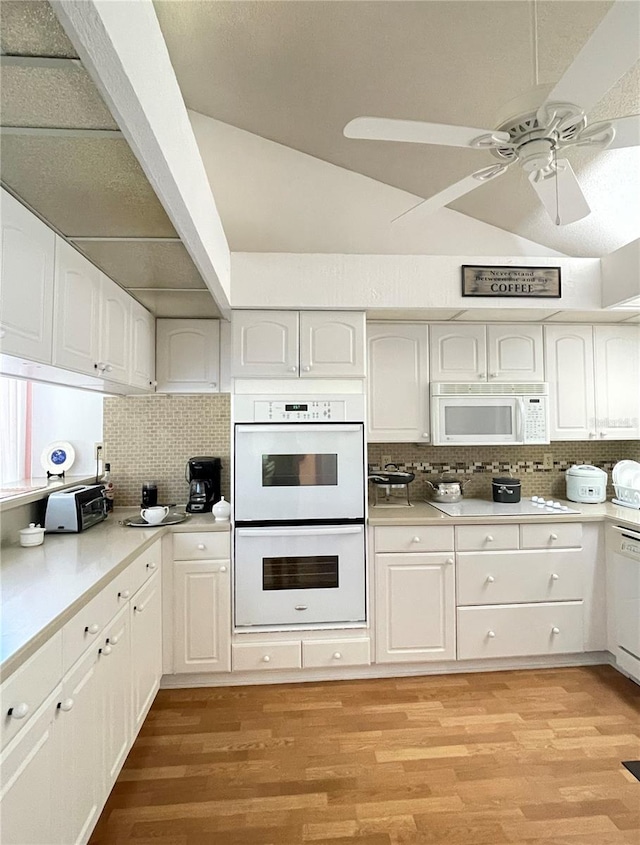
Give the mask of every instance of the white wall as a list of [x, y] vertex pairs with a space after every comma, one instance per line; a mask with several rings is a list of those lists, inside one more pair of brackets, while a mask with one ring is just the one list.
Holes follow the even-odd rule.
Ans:
[[95, 473], [94, 444], [102, 441], [103, 421], [103, 396], [92, 392], [52, 385], [33, 383], [32, 472], [33, 477], [41, 477], [46, 474], [40, 462], [42, 452], [47, 445], [58, 440], [69, 441], [74, 448], [76, 455], [75, 462], [69, 473], [76, 475], [91, 475]]
[[636, 300], [635, 304], [640, 305], [640, 239], [637, 239], [601, 259], [602, 267], [602, 307], [607, 307]]

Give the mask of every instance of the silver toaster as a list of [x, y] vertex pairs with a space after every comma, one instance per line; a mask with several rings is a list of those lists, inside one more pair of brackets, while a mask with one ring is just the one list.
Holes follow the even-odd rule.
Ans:
[[93, 485], [80, 485], [50, 494], [47, 500], [44, 526], [47, 533], [75, 533], [80, 532], [105, 519], [107, 515], [106, 502], [104, 495], [104, 485], [100, 484]]

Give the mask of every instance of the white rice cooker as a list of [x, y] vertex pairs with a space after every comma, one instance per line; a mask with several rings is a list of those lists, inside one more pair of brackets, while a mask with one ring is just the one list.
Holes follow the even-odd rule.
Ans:
[[603, 470], [591, 465], [573, 465], [566, 472], [566, 495], [568, 500], [581, 503], [599, 503], [606, 501], [607, 473]]

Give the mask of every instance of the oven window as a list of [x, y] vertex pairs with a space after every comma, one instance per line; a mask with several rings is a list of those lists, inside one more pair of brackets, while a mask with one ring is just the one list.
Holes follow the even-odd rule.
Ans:
[[450, 405], [445, 407], [445, 434], [454, 436], [497, 435], [511, 436], [513, 432], [513, 409], [510, 403], [509, 405], [489, 405], [485, 406], [473, 405]]
[[338, 556], [322, 555], [320, 556], [290, 556], [263, 558], [263, 591], [303, 589], [322, 589], [338, 587]]
[[337, 454], [262, 454], [262, 487], [327, 486], [336, 486], [338, 482]]

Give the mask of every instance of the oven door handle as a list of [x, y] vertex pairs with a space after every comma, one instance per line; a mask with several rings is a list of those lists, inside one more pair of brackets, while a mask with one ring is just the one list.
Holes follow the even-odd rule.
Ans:
[[621, 533], [622, 535], [634, 540], [640, 540], [640, 531], [632, 528], [616, 525], [610, 525], [610, 529], [617, 532]]
[[246, 537], [280, 537], [303, 536], [326, 536], [356, 534], [364, 532], [363, 526], [339, 526], [341, 527], [329, 528], [322, 527], [316, 528], [240, 528], [236, 529], [236, 535]]
[[237, 424], [237, 431], [242, 434], [254, 434], [293, 433], [326, 432], [329, 430], [331, 434], [347, 432], [361, 432], [363, 429], [363, 425], [359, 423], [351, 423], [341, 424], [328, 422], [322, 423], [301, 422], [299, 423], [282, 423], [262, 425], [260, 424]]

